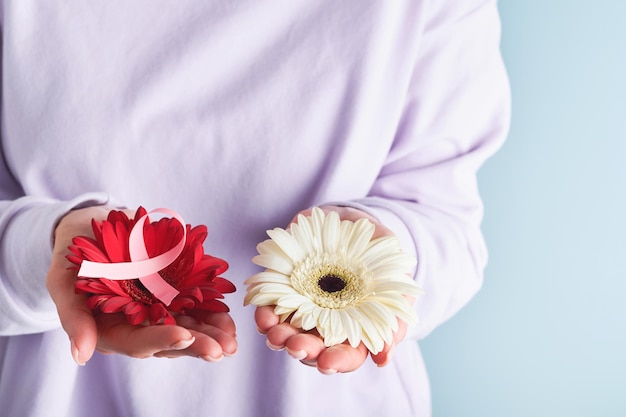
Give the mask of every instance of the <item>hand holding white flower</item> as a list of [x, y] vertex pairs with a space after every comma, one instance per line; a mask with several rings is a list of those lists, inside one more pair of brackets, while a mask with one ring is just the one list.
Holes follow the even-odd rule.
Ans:
[[320, 208], [314, 208], [310, 216], [298, 215], [298, 222], [291, 225], [288, 230], [278, 228], [268, 231], [269, 239], [256, 246], [259, 253], [252, 262], [267, 269], [251, 277], [245, 282], [248, 286], [244, 303], [260, 306], [275, 306], [274, 312], [280, 316], [281, 322], [289, 319], [290, 325], [307, 330], [316, 329], [328, 347], [347, 341], [353, 348], [362, 342], [374, 355], [382, 350], [385, 343], [390, 344], [398, 327], [397, 317], [408, 323], [415, 323], [417, 319], [415, 312], [406, 297], [420, 295], [422, 291], [409, 276], [416, 262], [414, 258], [402, 252], [397, 238], [388, 236], [372, 239], [375, 227], [368, 219], [361, 219], [354, 222], [340, 219], [336, 212], [325, 214]]

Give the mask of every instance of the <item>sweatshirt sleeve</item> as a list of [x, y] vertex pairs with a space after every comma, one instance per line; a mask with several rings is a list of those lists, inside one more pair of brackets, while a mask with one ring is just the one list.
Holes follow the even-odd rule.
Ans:
[[42, 332], [60, 326], [55, 306], [48, 293], [45, 281], [52, 254], [52, 236], [55, 225], [65, 213], [72, 209], [89, 206], [107, 204], [110, 198], [104, 193], [85, 194], [68, 201], [59, 201], [54, 199], [25, 196], [8, 169], [4, 156], [0, 152], [0, 240], [0, 336]]
[[402, 119], [386, 162], [368, 196], [348, 203], [372, 214], [399, 236], [405, 250], [416, 255], [418, 263], [414, 278], [426, 292], [415, 303], [420, 321], [409, 333], [410, 337], [423, 338], [467, 303], [482, 285], [483, 271], [487, 261], [487, 253], [480, 227], [483, 214], [483, 208], [477, 185], [477, 172], [483, 162], [499, 148], [508, 132], [510, 116], [510, 90], [500, 51], [500, 21], [495, 1], [486, 1], [470, 9], [464, 1], [462, 7], [437, 6], [441, 3], [433, 1], [422, 38], [419, 42], [419, 52]]

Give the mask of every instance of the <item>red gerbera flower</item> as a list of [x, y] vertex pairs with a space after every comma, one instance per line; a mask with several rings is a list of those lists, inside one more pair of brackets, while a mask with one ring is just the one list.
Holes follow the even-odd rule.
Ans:
[[[230, 281], [218, 276], [228, 269], [228, 262], [204, 253], [203, 243], [208, 234], [206, 226], [202, 225], [193, 227], [186, 225], [187, 236], [181, 253], [171, 264], [158, 272], [161, 278], [179, 292], [168, 306], [157, 298], [137, 279], [114, 280], [103, 278], [91, 278], [79, 277], [75, 284], [76, 292], [88, 294], [87, 306], [95, 312], [108, 313], [122, 312], [126, 315], [128, 322], [135, 325], [147, 321], [151, 324], [176, 324], [172, 314], [183, 314], [199, 318], [205, 312], [229, 312], [228, 306], [219, 300], [224, 298], [223, 294], [235, 292], [235, 287]], [[84, 260], [101, 263], [130, 262], [129, 236], [134, 226], [147, 212], [143, 207], [139, 207], [136, 212], [134, 218], [130, 219], [123, 211], [111, 211], [106, 219], [100, 223], [92, 219], [92, 227], [95, 237], [78, 236], [73, 239], [73, 245], [69, 247], [72, 254], [67, 256], [68, 260], [79, 267]], [[179, 222], [172, 218], [163, 218], [154, 222], [146, 221], [143, 227], [144, 243], [148, 256], [152, 258], [162, 254], [173, 248], [183, 237], [183, 231]]]

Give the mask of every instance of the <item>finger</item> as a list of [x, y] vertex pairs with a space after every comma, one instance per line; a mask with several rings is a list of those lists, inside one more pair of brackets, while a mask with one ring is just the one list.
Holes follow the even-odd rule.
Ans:
[[280, 319], [274, 312], [274, 306], [260, 306], [255, 311], [255, 319], [257, 326], [258, 331], [263, 334], [265, 334], [272, 328], [280, 323]]
[[337, 373], [342, 373], [351, 372], [359, 368], [366, 360], [368, 352], [367, 348], [362, 343], [356, 348], [351, 347], [349, 344], [342, 344], [331, 346], [319, 354], [317, 361], [317, 365], [318, 369], [321, 373], [329, 375]]
[[[180, 354], [184, 354], [201, 358], [208, 361], [213, 362], [221, 360], [224, 355], [233, 356], [237, 351], [237, 342], [234, 334], [226, 332], [220, 328], [213, 325], [199, 322], [192, 317], [182, 315], [177, 317], [178, 324], [190, 330], [195, 337], [195, 342], [185, 350], [177, 352]], [[232, 320], [226, 320], [221, 317], [220, 324], [228, 323]]]
[[393, 351], [395, 347], [395, 343], [389, 344], [385, 343], [384, 347], [382, 351], [376, 354], [370, 353], [372, 361], [379, 367], [387, 366], [392, 357]]
[[266, 336], [267, 338], [266, 343], [270, 349], [277, 351], [284, 349], [287, 342], [289, 338], [302, 332], [303, 330], [297, 329], [286, 323], [282, 323], [273, 327], [267, 331]]
[[201, 322], [215, 327], [232, 336], [232, 337], [236, 337], [236, 327], [235, 323], [230, 314], [226, 313], [207, 313], [204, 317], [203, 315]]
[[140, 326], [130, 325], [122, 313], [114, 314], [100, 314], [95, 318], [99, 329], [98, 349], [110, 353], [119, 353], [138, 358], [146, 358], [152, 356], [156, 353], [167, 350], [180, 350], [188, 348], [195, 340], [194, 335], [188, 329], [174, 325], [162, 325]]
[[307, 365], [316, 366], [318, 356], [326, 349], [322, 340], [318, 335], [309, 333], [298, 333], [288, 338], [285, 344], [286, 351], [289, 355]]
[[209, 362], [219, 362], [224, 356], [224, 352], [221, 346], [217, 340], [207, 335], [203, 332], [198, 332], [193, 330], [189, 330], [194, 337], [193, 343], [187, 348], [179, 350], [166, 350], [154, 353], [153, 356], [158, 357], [176, 358], [186, 356], [199, 358]]

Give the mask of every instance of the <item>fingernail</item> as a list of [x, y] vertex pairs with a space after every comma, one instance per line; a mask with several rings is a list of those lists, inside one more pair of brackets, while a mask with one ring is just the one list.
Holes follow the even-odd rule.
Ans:
[[236, 349], [231, 353], [227, 352], [223, 352], [224, 356], [229, 357], [231, 357], [237, 354], [238, 350]]
[[268, 347], [269, 348], [274, 351], [281, 351], [285, 349], [285, 347], [283, 346], [277, 346], [270, 343], [269, 340], [266, 340], [266, 344]]
[[73, 360], [80, 366], [85, 366], [86, 362], [80, 360], [79, 357], [79, 351], [73, 339], [70, 339], [71, 343], [71, 352]]
[[337, 373], [337, 370], [330, 368], [332, 369], [319, 369], [320, 372], [326, 375], [333, 375]]
[[223, 355], [217, 358], [212, 357], [208, 355], [203, 355], [205, 356], [201, 356], [202, 359], [208, 362], [218, 362], [222, 360], [223, 359]]
[[190, 339], [185, 340], [181, 340], [171, 345], [171, 349], [176, 350], [180, 350], [185, 349], [192, 345], [195, 341], [195, 337], [192, 336]]
[[170, 359], [174, 358], [174, 356], [166, 353], [158, 352], [154, 354], [153, 357], [160, 358], [166, 358]]
[[302, 350], [295, 351], [288, 348], [286, 348], [287, 353], [292, 357], [297, 360], [301, 360], [306, 358], [308, 354], [306, 351]]

